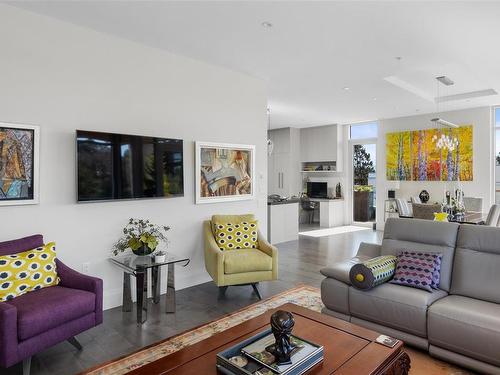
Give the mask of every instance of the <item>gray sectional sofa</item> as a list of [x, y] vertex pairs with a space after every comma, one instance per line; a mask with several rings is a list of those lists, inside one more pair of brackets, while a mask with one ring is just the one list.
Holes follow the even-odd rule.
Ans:
[[[320, 287], [325, 313], [400, 339], [409, 344], [428, 351], [433, 356], [486, 374], [500, 374], [500, 228], [436, 222], [425, 220], [391, 218], [386, 222], [382, 245], [362, 243], [356, 257], [320, 270], [325, 277]], [[366, 291], [357, 290], [350, 285], [349, 271], [353, 264], [381, 255], [394, 255], [401, 250], [443, 253], [439, 289], [431, 293], [423, 290], [387, 283]]]

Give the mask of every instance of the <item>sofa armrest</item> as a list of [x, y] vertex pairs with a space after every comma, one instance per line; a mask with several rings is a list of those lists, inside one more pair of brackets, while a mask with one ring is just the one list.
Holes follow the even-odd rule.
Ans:
[[357, 253], [357, 257], [366, 257], [369, 259], [381, 256], [381, 245], [377, 244], [368, 243], [362, 242], [360, 245]]
[[103, 305], [103, 281], [98, 278], [85, 275], [74, 270], [67, 266], [57, 258], [56, 261], [57, 272], [60, 279], [60, 285], [69, 288], [82, 290], [96, 294], [96, 304], [95, 308], [96, 318], [96, 325], [102, 323]]
[[349, 277], [349, 273], [352, 267], [356, 264], [361, 263], [367, 260], [371, 259], [371, 257], [365, 256], [357, 256], [350, 259], [343, 261], [335, 263], [327, 267], [321, 269], [320, 272], [326, 277], [332, 278], [345, 283], [351, 285], [350, 279]]
[[17, 311], [16, 307], [7, 303], [1, 302], [0, 303], [0, 366], [5, 367], [9, 367], [18, 362], [18, 348], [17, 315]]
[[213, 279], [215, 283], [219, 286], [224, 286], [224, 256], [223, 251], [220, 250], [214, 238], [210, 221], [204, 221], [204, 244], [205, 266], [207, 271]]
[[273, 280], [276, 280], [278, 276], [278, 249], [267, 241], [260, 231], [259, 230], [258, 237], [258, 242], [259, 250], [263, 252], [272, 258], [272, 266]]

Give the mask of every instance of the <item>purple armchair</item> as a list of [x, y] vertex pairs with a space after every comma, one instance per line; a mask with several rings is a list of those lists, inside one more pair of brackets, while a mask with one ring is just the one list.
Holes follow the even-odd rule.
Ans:
[[[84, 275], [73, 270], [56, 259], [57, 271], [61, 281], [59, 285], [30, 292], [6, 302], [0, 302], [0, 366], [9, 367], [23, 360], [23, 375], [29, 375], [32, 355], [58, 343], [67, 340], [79, 350], [83, 349], [74, 336], [103, 322], [103, 291], [102, 280]], [[42, 234], [0, 243], [0, 255], [14, 254], [44, 245]]]

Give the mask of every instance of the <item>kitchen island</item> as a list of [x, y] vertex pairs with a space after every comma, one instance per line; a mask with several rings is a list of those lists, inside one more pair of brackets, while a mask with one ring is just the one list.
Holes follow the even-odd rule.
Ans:
[[286, 199], [288, 200], [276, 201], [268, 200], [268, 241], [272, 244], [295, 240], [298, 240], [299, 224], [299, 199]]

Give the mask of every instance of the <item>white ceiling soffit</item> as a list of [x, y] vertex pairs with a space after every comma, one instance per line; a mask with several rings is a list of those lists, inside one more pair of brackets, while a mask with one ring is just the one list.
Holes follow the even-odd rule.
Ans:
[[[450, 96], [478, 91], [488, 88], [500, 90], [498, 34], [500, 35], [500, 2], [476, 1], [85, 1], [37, 0], [8, 2], [13, 6], [178, 54], [190, 57], [264, 79], [267, 85], [269, 106], [272, 113], [272, 127], [296, 126], [301, 127], [337, 123], [347, 123], [435, 112], [435, 96]], [[490, 95], [446, 102], [448, 110], [500, 104], [499, 95]], [[449, 76], [456, 84], [436, 93], [436, 76]], [[17, 30], [9, 30], [13, 39]]]
[[443, 102], [447, 102], [460, 100], [464, 100], [473, 98], [477, 98], [489, 96], [496, 95], [498, 94], [496, 90], [492, 89], [484, 89], [486, 90], [481, 90], [470, 92], [458, 94], [443, 96], [437, 97], [436, 96], [435, 101], [439, 103]]
[[390, 77], [385, 77], [384, 80], [394, 85], [395, 86], [407, 91], [420, 97], [428, 101], [433, 102], [434, 102], [434, 96], [427, 92], [418, 88], [407, 82], [395, 76], [388, 76]]

